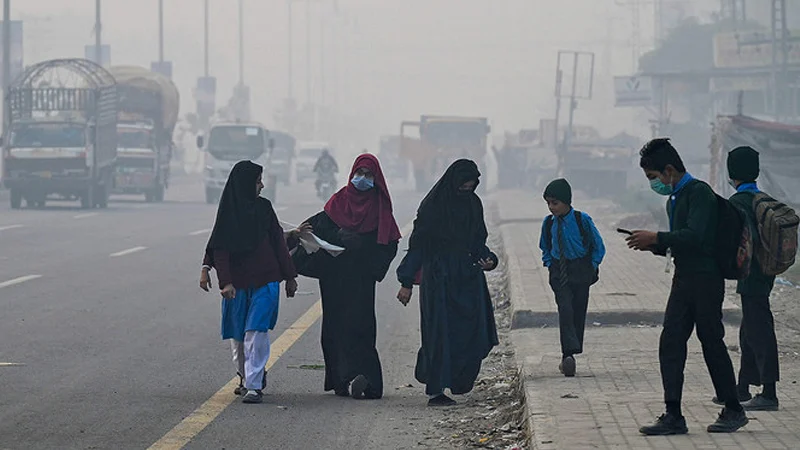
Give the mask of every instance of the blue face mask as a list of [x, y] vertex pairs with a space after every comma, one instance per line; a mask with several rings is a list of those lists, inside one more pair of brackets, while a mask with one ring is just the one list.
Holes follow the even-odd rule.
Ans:
[[355, 175], [351, 181], [355, 188], [360, 191], [366, 191], [372, 189], [374, 186], [374, 179], [369, 179], [361, 175]]
[[653, 191], [661, 195], [667, 196], [673, 193], [673, 186], [665, 184], [658, 178], [653, 178], [655, 179], [650, 180], [650, 186]]

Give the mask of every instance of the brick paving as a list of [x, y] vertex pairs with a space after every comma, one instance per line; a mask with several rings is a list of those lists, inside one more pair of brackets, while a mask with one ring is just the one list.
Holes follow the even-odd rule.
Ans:
[[[782, 380], [777, 387], [782, 409], [778, 412], [750, 412], [751, 424], [733, 435], [708, 434], [704, 428], [715, 419], [720, 409], [710, 401], [714, 391], [696, 338], [690, 339], [684, 393], [684, 411], [690, 431], [688, 436], [644, 437], [638, 433], [638, 427], [650, 423], [663, 412], [662, 392], [657, 353], [661, 318], [669, 289], [671, 275], [665, 272], [665, 259], [627, 250], [622, 238], [611, 228], [614, 216], [609, 205], [601, 201], [576, 201], [576, 207], [594, 217], [606, 243], [608, 254], [601, 268], [601, 281], [592, 288], [584, 354], [577, 357], [579, 374], [574, 378], [566, 378], [557, 371], [560, 355], [557, 327], [550, 324], [557, 309], [541, 261], [538, 246], [541, 220], [548, 212], [540, 197], [513, 191], [496, 193], [489, 202], [494, 221], [501, 229], [506, 253], [514, 314], [519, 317], [512, 334], [517, 360], [523, 368], [533, 448], [545, 450], [558, 449], [800, 449], [800, 360], [791, 356], [781, 357]], [[738, 368], [738, 329], [728, 325], [726, 337], [734, 364]], [[738, 312], [736, 305], [726, 302], [726, 317], [734, 317]], [[594, 321], [590, 318], [611, 318], [610, 322]]]

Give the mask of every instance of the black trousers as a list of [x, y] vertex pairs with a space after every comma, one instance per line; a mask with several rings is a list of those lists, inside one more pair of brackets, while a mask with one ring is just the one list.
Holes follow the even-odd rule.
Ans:
[[687, 357], [687, 343], [695, 327], [702, 347], [703, 355], [711, 377], [717, 397], [723, 401], [737, 399], [735, 372], [724, 339], [725, 330], [722, 320], [722, 305], [724, 297], [724, 279], [718, 275], [687, 273], [676, 273], [673, 279], [671, 291], [666, 309], [659, 347], [659, 357], [665, 402], [681, 402], [685, 365]]
[[585, 325], [589, 299], [590, 283], [568, 283], [564, 286], [551, 281], [551, 286], [555, 294], [555, 299], [558, 307], [560, 339], [562, 353], [564, 357], [582, 353], [583, 348]]
[[779, 365], [777, 341], [775, 333], [774, 321], [769, 302], [769, 296], [754, 296], [742, 295], [742, 311], [743, 315], [740, 327], [739, 339], [741, 352], [741, 360], [739, 374], [739, 384], [760, 386], [765, 383], [773, 383], [779, 381]]

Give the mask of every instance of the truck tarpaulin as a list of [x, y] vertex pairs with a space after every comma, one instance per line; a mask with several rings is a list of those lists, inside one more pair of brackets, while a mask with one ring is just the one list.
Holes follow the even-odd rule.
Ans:
[[800, 205], [800, 143], [800, 126], [765, 121], [745, 116], [720, 116], [717, 121], [711, 146], [712, 158], [712, 182], [718, 187], [727, 177], [726, 160], [727, 152], [739, 146], [749, 146], [760, 152], [760, 172], [759, 183], [764, 190], [777, 198], [794, 205]]

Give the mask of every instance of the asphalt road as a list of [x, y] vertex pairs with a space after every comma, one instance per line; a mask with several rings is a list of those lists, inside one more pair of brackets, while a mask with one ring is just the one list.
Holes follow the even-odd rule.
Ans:
[[[45, 210], [10, 210], [7, 202], [0, 203], [0, 449], [141, 449], [160, 442], [166, 448], [288, 449], [328, 448], [333, 449], [412, 448], [419, 441], [408, 421], [425, 420], [428, 414], [422, 388], [413, 378], [413, 366], [419, 342], [417, 302], [404, 309], [394, 298], [398, 287], [392, 271], [378, 289], [379, 348], [384, 366], [386, 398], [379, 401], [355, 401], [323, 393], [318, 319], [310, 327], [289, 329], [300, 317], [309, 317], [320, 297], [314, 280], [300, 279], [300, 294], [294, 299], [282, 299], [279, 323], [272, 337], [274, 342], [282, 335], [284, 351], [271, 369], [264, 405], [242, 405], [224, 387], [235, 373], [230, 358], [229, 344], [219, 339], [220, 301], [217, 294], [205, 294], [197, 286], [200, 261], [216, 208], [205, 204], [199, 179], [181, 177], [168, 192], [165, 203], [146, 204], [137, 199], [113, 201], [107, 210], [82, 211], [75, 204], [50, 202]], [[312, 186], [282, 188], [277, 211], [282, 220], [296, 223], [320, 210], [322, 203], [313, 196]], [[394, 191], [396, 215], [402, 227], [410, 222], [419, 199], [415, 193]], [[206, 416], [209, 407], [221, 411], [218, 416]], [[162, 438], [178, 436], [171, 444]]]

